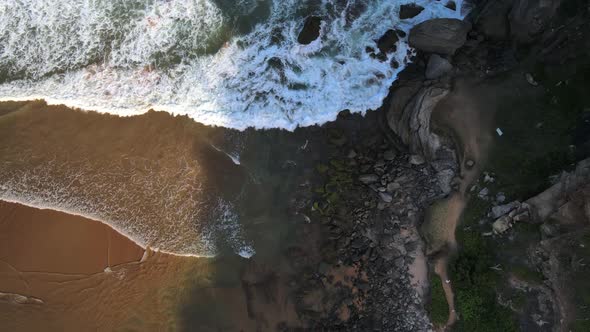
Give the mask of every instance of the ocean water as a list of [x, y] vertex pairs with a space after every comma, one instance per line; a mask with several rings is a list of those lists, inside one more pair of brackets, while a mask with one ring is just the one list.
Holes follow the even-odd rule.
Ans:
[[[346, 109], [360, 114], [380, 106], [392, 83], [413, 53], [403, 37], [385, 62], [372, 58], [366, 51], [389, 29], [408, 31], [415, 24], [434, 17], [463, 17], [461, 0], [455, 12], [445, 7], [446, 1], [424, 0], [111, 0], [0, 0], [0, 100], [25, 100], [41, 98], [50, 103], [124, 116], [144, 115], [132, 118], [115, 118], [71, 112], [28, 113], [0, 121], [0, 199], [77, 214], [105, 222], [141, 245], [180, 255], [212, 256], [229, 250], [244, 257], [274, 251], [288, 235], [283, 220], [302, 216], [287, 215], [289, 201], [304, 181], [303, 164], [310, 163], [308, 137], [284, 132], [238, 131], [249, 127], [291, 129], [333, 121], [339, 112]], [[297, 37], [309, 15], [322, 17], [320, 37], [308, 45], [298, 44]], [[400, 4], [417, 3], [425, 8], [417, 17], [399, 20]], [[150, 109], [185, 115], [202, 124], [229, 128], [203, 128], [187, 130], [195, 123], [187, 119], [173, 119], [165, 114], [145, 113]], [[391, 61], [397, 61], [401, 66], [394, 68]]]
[[[392, 83], [412, 52], [404, 39], [400, 41], [396, 51], [383, 62], [368, 56], [366, 47], [376, 48], [376, 40], [390, 29], [408, 30], [415, 24], [434, 17], [462, 17], [463, 1], [456, 1], [458, 10], [453, 11], [445, 7], [446, 1], [420, 0], [140, 0], [0, 0], [0, 100], [43, 98], [49, 102], [126, 116], [140, 114], [152, 109], [187, 115], [200, 123], [238, 129], [253, 128], [283, 128], [288, 130], [334, 120], [340, 111], [363, 112], [380, 106]], [[320, 37], [309, 45], [299, 45], [297, 38], [306, 18], [311, 15], [322, 16]], [[403, 20], [398, 18], [399, 6], [406, 3], [417, 3], [426, 9], [414, 18]], [[389, 65], [393, 59], [402, 65], [397, 69]]]

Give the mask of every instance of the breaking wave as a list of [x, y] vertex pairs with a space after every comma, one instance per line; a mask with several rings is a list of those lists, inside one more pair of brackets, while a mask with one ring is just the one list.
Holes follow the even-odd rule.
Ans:
[[[126, 116], [140, 114], [151, 109], [186, 115], [201, 123], [239, 129], [250, 127], [293, 129], [334, 120], [341, 110], [360, 112], [379, 107], [391, 84], [412, 52], [403, 37], [385, 62], [375, 59], [365, 52], [366, 47], [376, 47], [376, 40], [389, 29], [408, 31], [415, 24], [434, 17], [461, 17], [462, 1], [457, 1], [457, 10], [447, 9], [444, 1], [338, 0], [307, 1], [297, 0], [88, 0], [0, 0], [0, 99], [44, 98], [49, 102]], [[316, 15], [322, 18], [320, 37], [308, 45], [300, 45], [296, 39], [308, 15]], [[411, 2], [426, 8], [417, 16], [403, 21], [398, 16], [400, 5]], [[391, 66], [392, 59], [402, 65], [397, 68]]]

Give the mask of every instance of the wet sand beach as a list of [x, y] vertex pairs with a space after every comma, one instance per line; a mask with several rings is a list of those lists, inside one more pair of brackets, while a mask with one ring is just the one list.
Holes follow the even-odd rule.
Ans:
[[[281, 321], [296, 323], [297, 317], [284, 289], [274, 284], [271, 292], [278, 302], [266, 300], [258, 294], [267, 292], [264, 279], [255, 281], [265, 274], [251, 265], [246, 269], [246, 260], [238, 258], [217, 260], [213, 259], [177, 256], [146, 250], [104, 224], [85, 218], [51, 210], [42, 210], [0, 200], [0, 326], [7, 331], [79, 331], [86, 330], [109, 331], [217, 331], [220, 327], [230, 331], [255, 330], [261, 326], [269, 331]], [[244, 278], [254, 280], [247, 294], [239, 277], [245, 269]]]
[[118, 265], [141, 260], [144, 250], [133, 242], [106, 225], [83, 218], [55, 211], [29, 208], [15, 203], [0, 202], [0, 209], [2, 216], [0, 239], [0, 259], [5, 269], [12, 269], [17, 273], [29, 272], [54, 273], [69, 275], [90, 275]]
[[[0, 291], [5, 295], [0, 298], [0, 323], [6, 331], [108, 330], [128, 326], [145, 327], [169, 326], [164, 313], [173, 308], [176, 300], [159, 294], [175, 283], [174, 276], [183, 271], [188, 265], [179, 258], [163, 254], [146, 252], [150, 257], [141, 264], [140, 261], [144, 255], [144, 249], [104, 224], [81, 217], [50, 210], [37, 209], [13, 203], [0, 202]], [[136, 314], [143, 312], [138, 319]]]

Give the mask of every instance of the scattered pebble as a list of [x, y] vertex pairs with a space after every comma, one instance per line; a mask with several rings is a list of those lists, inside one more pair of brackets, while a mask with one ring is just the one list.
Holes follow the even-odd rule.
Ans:
[[487, 199], [487, 197], [489, 193], [489, 189], [488, 188], [484, 188], [478, 193], [478, 197], [482, 199]]
[[421, 165], [425, 163], [425, 161], [423, 157], [419, 155], [411, 155], [409, 158], [409, 163], [413, 165]]
[[382, 200], [387, 203], [389, 203], [393, 201], [393, 197], [389, 194], [384, 192], [380, 192], [379, 195], [381, 199]]
[[536, 82], [532, 75], [533, 74], [527, 73], [526, 72], [525, 76], [526, 81], [531, 85], [534, 86], [538, 86], [538, 82]]
[[383, 157], [385, 160], [390, 161], [394, 160], [396, 156], [395, 152], [392, 150], [388, 150], [384, 153]]

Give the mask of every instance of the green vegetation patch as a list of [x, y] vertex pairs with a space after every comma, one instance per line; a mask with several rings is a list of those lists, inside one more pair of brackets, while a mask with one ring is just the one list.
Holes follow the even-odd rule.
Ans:
[[[570, 327], [572, 332], [590, 331], [590, 278], [587, 277], [590, 275], [590, 266], [586, 265], [581, 265], [579, 269], [573, 275], [573, 288], [576, 291], [573, 293], [576, 310], [575, 320]], [[578, 244], [574, 245], [574, 249], [571, 258], [577, 260], [584, 259], [583, 263], [590, 257], [590, 232], [587, 231], [580, 239]]]
[[347, 165], [346, 160], [331, 159], [328, 164], [318, 164], [316, 167], [316, 171], [325, 179], [323, 185], [314, 189], [315, 199], [312, 206], [312, 210], [319, 213], [322, 215], [329, 215], [333, 214], [335, 210], [342, 202], [342, 196], [347, 192], [348, 192], [353, 183], [353, 169]]
[[545, 279], [541, 273], [526, 266], [517, 265], [519, 266], [514, 266], [510, 268], [510, 272], [517, 278], [521, 280], [529, 283], [540, 284]]
[[448, 304], [446, 300], [445, 294], [439, 277], [433, 273], [430, 279], [431, 295], [430, 301], [427, 305], [427, 309], [430, 317], [432, 321], [435, 325], [442, 326], [446, 324], [449, 315], [448, 308]]
[[496, 298], [496, 291], [501, 281], [501, 275], [491, 267], [497, 265], [493, 244], [490, 239], [483, 237], [477, 226], [479, 219], [484, 216], [489, 206], [488, 202], [474, 198], [468, 205], [463, 216], [463, 223], [457, 230], [457, 238], [460, 246], [458, 256], [449, 264], [455, 293], [455, 301], [460, 320], [455, 327], [454, 331], [518, 331], [517, 324], [514, 314], [510, 310], [498, 304]]
[[508, 96], [496, 111], [496, 126], [502, 130], [504, 134], [496, 139], [490, 155], [488, 168], [496, 174], [499, 184], [507, 195], [515, 199], [525, 199], [540, 192], [549, 186], [548, 177], [571, 167], [576, 161], [584, 158], [587, 151], [581, 146], [589, 137], [577, 137], [584, 118], [590, 110], [590, 64], [578, 64], [574, 72], [565, 68], [561, 70], [554, 67], [548, 67], [539, 62], [534, 67], [534, 76], [545, 91], [538, 94]]

